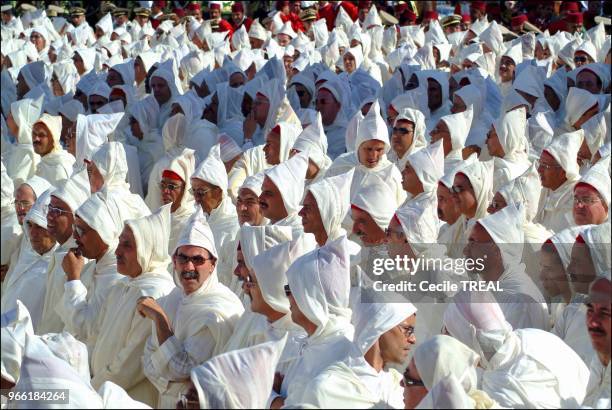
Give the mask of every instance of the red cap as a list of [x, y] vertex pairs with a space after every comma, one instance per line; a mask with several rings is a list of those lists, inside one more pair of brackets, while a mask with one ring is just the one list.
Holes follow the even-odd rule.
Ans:
[[585, 188], [590, 190], [598, 194], [599, 196], [599, 191], [593, 186], [590, 184], [583, 182], [578, 182], [574, 187], [574, 191], [578, 188]]
[[473, 1], [470, 5], [471, 8], [474, 9], [478, 10], [484, 13], [485, 11], [486, 13], [486, 2], [484, 1]]
[[358, 9], [369, 9], [372, 3], [372, 1], [364, 0], [359, 0], [358, 3]]
[[191, 3], [187, 5], [186, 9], [189, 11], [200, 11], [201, 9], [201, 8], [200, 4], [196, 3]]
[[423, 19], [437, 20], [438, 18], [438, 13], [434, 10], [428, 10], [423, 13]]
[[276, 9], [280, 11], [283, 7], [288, 6], [290, 5], [289, 1], [277, 1], [276, 4]]
[[186, 17], [185, 16], [186, 14], [184, 9], [180, 8], [175, 8], [171, 11], [175, 14], [180, 18]]
[[471, 23], [471, 16], [468, 14], [464, 14], [460, 17], [462, 17], [462, 22], [467, 23]]
[[216, 2], [214, 2], [209, 3], [209, 9], [212, 10], [221, 10], [221, 4], [220, 4]]
[[411, 10], [410, 9], [406, 9], [400, 16], [400, 20], [406, 20], [411, 23], [415, 23], [417, 19], [417, 15]]
[[454, 14], [459, 15], [461, 15], [462, 11], [462, 8], [460, 3], [458, 2], [455, 6], [454, 10]]
[[178, 174], [171, 170], [167, 170], [167, 169], [162, 172], [162, 178], [164, 178], [179, 181], [184, 182], [184, 181]]
[[486, 8], [486, 13], [492, 16], [500, 16], [501, 14], [501, 8], [499, 4], [495, 3], [487, 3]]
[[574, 12], [576, 13], [571, 12], [573, 13], [568, 13], [565, 18], [566, 23], [581, 24], [583, 23], [583, 14], [579, 12]]
[[240, 2], [236, 2], [232, 5], [231, 10], [233, 12], [244, 12], [244, 8], [242, 3]]
[[394, 10], [397, 16], [404, 12], [404, 10], [408, 9], [408, 4], [404, 3], [399, 4], [395, 5]]
[[121, 88], [117, 87], [116, 88], [112, 88], [111, 92], [109, 96], [113, 96], [117, 95], [122, 97], [126, 97], [126, 95], [124, 91]]
[[560, 8], [561, 12], [571, 13], [575, 13], [580, 12], [580, 8], [578, 3], [576, 2], [562, 2]]
[[154, 5], [161, 8], [165, 8], [166, 6], [166, 1], [162, 0], [156, 0], [158, 1], [154, 1], [153, 5]]
[[524, 23], [528, 21], [528, 19], [526, 15], [525, 14], [522, 14], [512, 17], [511, 22], [511, 26], [514, 27], [519, 26]]

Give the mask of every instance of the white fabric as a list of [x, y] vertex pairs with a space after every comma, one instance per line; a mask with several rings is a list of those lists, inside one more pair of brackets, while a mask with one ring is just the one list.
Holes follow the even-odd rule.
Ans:
[[354, 174], [354, 169], [339, 175], [326, 178], [311, 185], [306, 189], [315, 197], [323, 225], [328, 236], [328, 241], [337, 239], [345, 233], [341, 225], [350, 207], [350, 183]]
[[438, 181], [444, 174], [444, 153], [442, 144], [442, 140], [441, 140], [409, 155], [406, 159], [410, 164], [414, 170], [423, 186], [424, 191], [430, 192], [436, 189]]
[[299, 209], [300, 204], [303, 197], [305, 179], [308, 163], [308, 155], [302, 152], [281, 163], [270, 169], [265, 171], [265, 175], [277, 186], [281, 193], [285, 209], [289, 215], [296, 213]]
[[226, 194], [226, 188], [228, 185], [228, 180], [227, 173], [221, 158], [220, 149], [220, 145], [218, 144], [213, 146], [205, 160], [200, 163], [194, 172], [191, 177], [202, 180], [220, 188], [221, 188], [224, 198]]
[[91, 160], [93, 155], [104, 143], [108, 141], [108, 135], [113, 132], [124, 114], [117, 114], [107, 114], [77, 115], [76, 124], [76, 150], [75, 155], [77, 167], [82, 167], [84, 159]]
[[388, 198], [393, 198], [393, 194], [385, 182], [374, 174], [369, 174], [364, 180], [361, 187], [351, 200], [351, 205], [356, 207], [363, 211], [367, 212], [373, 219], [380, 229], [385, 230], [389, 224], [397, 206], [393, 201], [389, 201]]
[[609, 170], [610, 168], [610, 156], [602, 159], [592, 166], [579, 181], [579, 183], [587, 184], [594, 188], [600, 194], [609, 210], [611, 198], [611, 182]]
[[1, 332], [2, 336], [1, 353], [1, 374], [2, 378], [10, 382], [15, 383], [19, 380], [26, 339], [26, 335], [33, 335], [33, 330], [30, 316], [28, 311], [21, 301], [17, 301], [16, 306], [12, 309], [2, 314], [2, 327]]
[[[565, 102], [565, 121], [566, 125], [570, 129], [574, 129], [574, 125], [578, 119], [580, 119], [585, 112], [595, 106], [599, 101], [596, 95], [590, 93], [589, 91], [575, 87], [570, 87]], [[600, 111], [603, 107], [599, 107]]]
[[322, 123], [320, 113], [317, 113], [317, 119], [303, 130], [301, 134], [298, 136], [293, 145], [293, 149], [307, 152], [309, 159], [315, 163], [319, 169], [319, 173], [324, 173], [331, 164], [331, 159], [327, 156], [328, 144]]

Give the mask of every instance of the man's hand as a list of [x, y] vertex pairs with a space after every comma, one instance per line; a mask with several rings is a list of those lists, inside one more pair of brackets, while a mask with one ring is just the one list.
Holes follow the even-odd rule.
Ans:
[[84, 259], [80, 253], [77, 248], [73, 248], [66, 254], [62, 262], [62, 267], [66, 275], [68, 281], [80, 280], [80, 278], [84, 264]]
[[245, 119], [243, 123], [243, 127], [244, 139], [246, 140], [250, 140], [255, 132], [257, 127], [257, 122], [255, 121], [254, 112], [252, 109], [251, 111]]
[[165, 313], [159, 305], [153, 298], [149, 297], [143, 297], [138, 300], [137, 305], [137, 310], [139, 314], [143, 317], [148, 318], [154, 321], [158, 320], [161, 317], [165, 317]]

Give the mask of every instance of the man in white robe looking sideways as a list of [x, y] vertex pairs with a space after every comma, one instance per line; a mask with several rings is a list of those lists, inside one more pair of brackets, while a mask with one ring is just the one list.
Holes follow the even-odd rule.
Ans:
[[98, 390], [105, 381], [110, 381], [125, 389], [132, 398], [147, 403], [152, 406], [156, 404], [157, 396], [156, 389], [145, 377], [141, 360], [144, 345], [151, 332], [151, 324], [136, 311], [136, 305], [142, 297], [156, 299], [166, 295], [175, 287], [171, 276], [167, 269], [169, 258], [167, 252], [170, 227], [170, 205], [165, 205], [150, 216], [126, 221], [115, 252], [117, 263], [117, 270], [123, 277], [111, 289], [107, 299], [100, 312], [100, 333], [91, 355], [92, 386]]
[[204, 218], [203, 212], [199, 209], [189, 220], [173, 254], [175, 281], [178, 285], [170, 294], [157, 301], [151, 298], [142, 299], [137, 306], [138, 312], [152, 320], [152, 334], [146, 342], [144, 354], [144, 373], [159, 392], [157, 408], [174, 408], [179, 395], [186, 392], [192, 368], [202, 363], [220, 352], [233, 332], [237, 320], [244, 310], [240, 301], [234, 293], [218, 281], [216, 270], [217, 253], [212, 233]]

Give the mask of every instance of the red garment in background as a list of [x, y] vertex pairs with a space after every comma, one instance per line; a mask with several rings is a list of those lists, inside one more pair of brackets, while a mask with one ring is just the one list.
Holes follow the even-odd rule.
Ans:
[[229, 31], [231, 35], [234, 31], [232, 25], [227, 21], [223, 19], [220, 19], [218, 25], [219, 23], [219, 32], [224, 32]]
[[550, 34], [553, 35], [558, 31], [564, 31], [568, 28], [566, 28], [566, 23], [564, 20], [560, 19], [549, 24], [547, 28], [548, 29]]
[[304, 31], [304, 27], [302, 22], [297, 14], [296, 14], [292, 12], [287, 15], [280, 13], [280, 17], [283, 23], [290, 21], [291, 23], [292, 28], [296, 33], [301, 31], [302, 32]]
[[249, 17], [247, 17], [243, 19], [243, 20], [239, 25], [235, 25], [232, 20], [230, 23], [231, 26], [233, 31], [235, 31], [237, 30], [244, 25], [247, 32], [250, 30], [251, 25], [253, 22], [253, 20]]
[[339, 6], [335, 7], [332, 3], [329, 3], [324, 6], [319, 8], [318, 13], [317, 19], [325, 18], [328, 30], [332, 31], [335, 25], [335, 22], [339, 9], [337, 8], [342, 6], [353, 21], [357, 20], [359, 12], [357, 6], [347, 1], [342, 1]]

